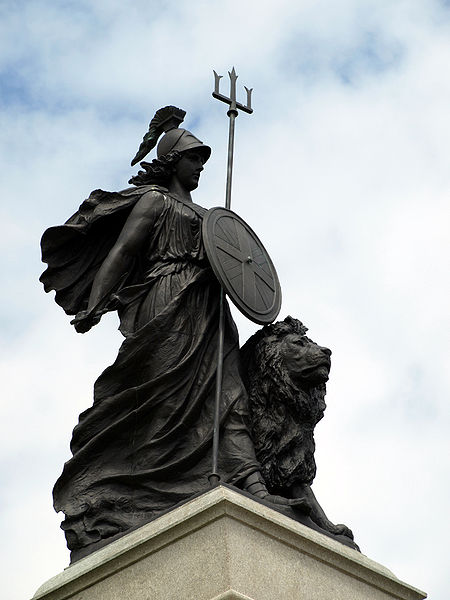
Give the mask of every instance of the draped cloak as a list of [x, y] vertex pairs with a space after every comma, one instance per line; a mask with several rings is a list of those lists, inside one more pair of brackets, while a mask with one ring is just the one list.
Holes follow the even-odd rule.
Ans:
[[[40, 278], [46, 290], [55, 289], [57, 302], [71, 315], [86, 308], [93, 279], [120, 232], [132, 207], [146, 192], [157, 193], [160, 206], [146, 249], [103, 302], [102, 310], [118, 309], [124, 339], [115, 363], [106, 369], [94, 385], [94, 405], [81, 414], [71, 441], [72, 458], [66, 463], [53, 491], [55, 510], [65, 512], [63, 527], [74, 561], [108, 541], [147, 522], [162, 512], [198, 493], [207, 490], [211, 461], [219, 314], [219, 285], [208, 264], [201, 235], [203, 208], [180, 200], [158, 186], [142, 186], [117, 193], [95, 191], [66, 224], [46, 231], [42, 239], [43, 259], [49, 266]], [[247, 396], [239, 372], [239, 351], [237, 330], [226, 305], [225, 350], [220, 417], [219, 471], [222, 481], [237, 484], [259, 468], [246, 424]]]

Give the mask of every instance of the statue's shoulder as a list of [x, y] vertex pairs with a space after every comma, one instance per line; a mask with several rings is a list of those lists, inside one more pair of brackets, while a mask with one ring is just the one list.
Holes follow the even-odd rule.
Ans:
[[125, 200], [128, 199], [133, 199], [135, 202], [141, 198], [145, 197], [151, 199], [157, 200], [165, 197], [168, 195], [168, 191], [165, 187], [158, 185], [141, 185], [124, 189], [118, 192], [112, 193], [115, 196], [119, 196]]
[[155, 216], [164, 212], [168, 202], [168, 190], [162, 186], [154, 185], [147, 185], [143, 186], [139, 186], [130, 192], [132, 195], [138, 193], [138, 199], [136, 204], [139, 208], [139, 212], [151, 213]]
[[163, 186], [154, 184], [149, 185], [140, 185], [127, 188], [119, 192], [122, 196], [141, 195], [147, 194], [162, 195], [168, 195], [168, 189]]

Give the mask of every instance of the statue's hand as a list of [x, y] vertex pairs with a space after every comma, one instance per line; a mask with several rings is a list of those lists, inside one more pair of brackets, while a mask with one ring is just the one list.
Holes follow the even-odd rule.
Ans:
[[101, 314], [95, 314], [88, 310], [84, 310], [79, 312], [71, 322], [72, 325], [74, 325], [75, 329], [78, 333], [84, 333], [88, 331], [95, 325], [100, 321]]

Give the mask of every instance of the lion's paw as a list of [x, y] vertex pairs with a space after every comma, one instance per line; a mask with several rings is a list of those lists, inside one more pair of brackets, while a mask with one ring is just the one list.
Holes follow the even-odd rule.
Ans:
[[307, 500], [303, 498], [299, 498], [289, 499], [282, 496], [269, 494], [264, 497], [264, 501], [269, 502], [273, 504], [285, 506], [290, 506], [298, 510], [304, 514], [308, 514], [312, 511], [310, 505]]
[[349, 527], [348, 527], [344, 524], [337, 524], [333, 526], [333, 531], [331, 532], [337, 535], [343, 535], [351, 539], [352, 541], [354, 538], [353, 533]]

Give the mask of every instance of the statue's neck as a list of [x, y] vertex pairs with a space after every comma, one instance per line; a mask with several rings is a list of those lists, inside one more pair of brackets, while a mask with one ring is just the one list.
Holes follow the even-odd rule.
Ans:
[[192, 202], [191, 193], [183, 187], [180, 183], [177, 178], [172, 178], [168, 186], [168, 191], [172, 194], [186, 202]]

